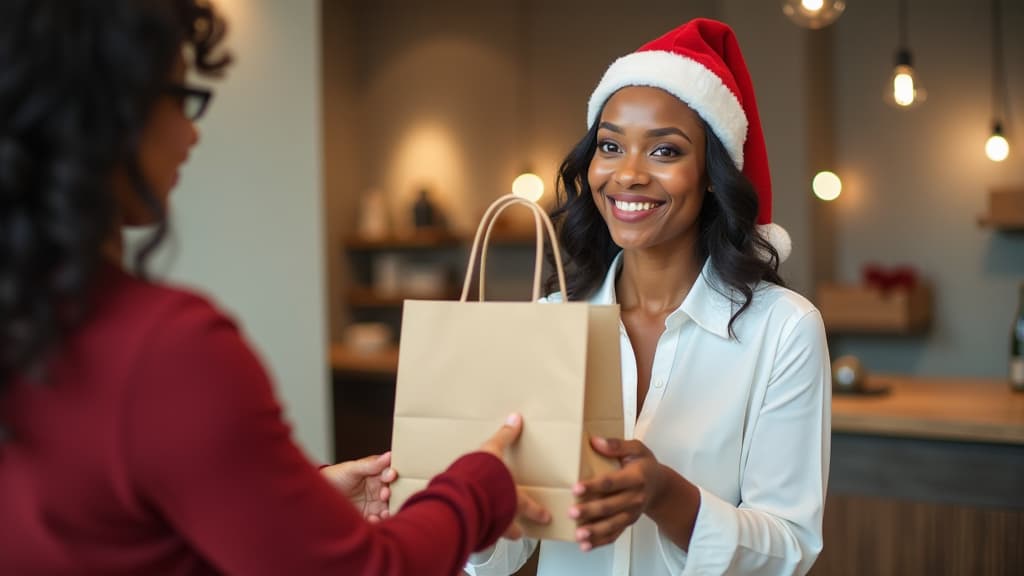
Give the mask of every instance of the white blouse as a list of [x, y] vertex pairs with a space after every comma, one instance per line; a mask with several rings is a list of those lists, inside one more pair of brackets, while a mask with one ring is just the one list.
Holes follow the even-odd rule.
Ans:
[[[728, 326], [735, 304], [715, 289], [717, 276], [707, 263], [680, 307], [668, 316], [655, 353], [649, 390], [642, 411], [637, 415], [637, 362], [625, 328], [620, 325], [625, 437], [642, 440], [660, 462], [676, 470], [699, 488], [701, 501], [688, 552], [674, 545], [645, 514], [612, 544], [583, 553], [576, 543], [544, 541], [540, 553], [538, 576], [657, 576], [703, 574], [806, 574], [822, 549], [822, 518], [829, 464], [831, 387], [829, 358], [821, 315], [808, 300], [790, 290], [766, 283], [758, 285], [751, 303], [733, 326], [736, 338], [729, 337]], [[523, 565], [538, 544], [535, 540], [501, 540], [492, 548], [472, 556], [465, 569], [471, 576], [507, 576]], [[602, 286], [589, 301], [594, 304], [616, 303], [615, 284], [623, 255], [617, 255]]]

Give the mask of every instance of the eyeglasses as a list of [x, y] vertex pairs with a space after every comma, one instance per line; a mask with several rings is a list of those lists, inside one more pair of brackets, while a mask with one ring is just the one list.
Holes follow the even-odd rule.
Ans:
[[163, 87], [163, 93], [176, 99], [184, 114], [191, 121], [197, 121], [204, 114], [213, 95], [213, 91], [209, 89], [181, 84], [170, 84]]

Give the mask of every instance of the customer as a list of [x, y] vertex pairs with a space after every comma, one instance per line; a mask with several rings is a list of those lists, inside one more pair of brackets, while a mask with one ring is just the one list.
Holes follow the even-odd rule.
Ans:
[[[733, 31], [721, 22], [699, 19], [684, 24], [612, 64], [591, 96], [588, 112], [589, 131], [562, 164], [558, 204], [554, 212], [572, 271], [568, 289], [570, 299], [587, 299], [594, 304], [620, 304], [622, 312], [622, 374], [626, 439], [592, 439], [596, 451], [621, 461], [621, 469], [574, 486], [580, 502], [564, 513], [577, 520], [576, 543], [544, 542], [539, 553], [540, 576], [739, 574], [802, 574], [809, 570], [822, 547], [822, 524], [830, 446], [830, 369], [821, 315], [805, 298], [785, 288], [777, 270], [781, 252], [788, 252], [788, 235], [772, 223], [768, 159], [751, 81]], [[495, 549], [474, 555], [468, 568], [475, 575], [509, 575], [534, 551], [537, 542], [501, 540]]]
[[[292, 440], [265, 372], [234, 324], [209, 301], [193, 293], [136, 277], [121, 268], [121, 225], [155, 224], [158, 231], [136, 259], [140, 271], [166, 230], [166, 199], [198, 135], [193, 123], [203, 112], [212, 92], [186, 82], [187, 70], [209, 75], [225, 69], [227, 58], [216, 53], [225, 25], [201, 0], [4, 0], [0, 5], [0, 427], [0, 574], [16, 576], [75, 574], [410, 575], [456, 573], [471, 551], [489, 545], [503, 532], [515, 536], [516, 490], [500, 456], [518, 437], [523, 423], [515, 416], [476, 453], [461, 457], [392, 518], [372, 524], [312, 466]], [[387, 463], [387, 455], [328, 470], [337, 487], [351, 494], [369, 516], [382, 515], [379, 472]], [[519, 502], [527, 517], [542, 522], [546, 513]]]

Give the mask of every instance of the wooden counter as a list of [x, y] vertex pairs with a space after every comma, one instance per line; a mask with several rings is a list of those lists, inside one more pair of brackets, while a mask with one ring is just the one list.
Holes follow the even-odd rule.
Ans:
[[1012, 391], [1007, 381], [994, 379], [968, 379], [924, 378], [886, 375], [878, 375], [869, 379], [869, 387], [889, 386], [890, 390], [887, 394], [864, 395], [835, 394], [833, 398], [832, 427], [834, 432], [973, 442], [983, 442], [1024, 445], [1024, 393]]
[[1014, 393], [1005, 380], [985, 379], [917, 378], [882, 375], [869, 379], [869, 387], [889, 385], [890, 393], [877, 395], [834, 395], [831, 453], [827, 502], [823, 519], [825, 547], [810, 576], [897, 575], [1024, 574], [1024, 491], [1020, 490], [1024, 471], [1024, 393]]

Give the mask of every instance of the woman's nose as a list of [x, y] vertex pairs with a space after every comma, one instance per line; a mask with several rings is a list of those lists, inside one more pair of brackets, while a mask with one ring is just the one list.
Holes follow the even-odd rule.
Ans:
[[635, 155], [627, 155], [615, 173], [615, 180], [618, 185], [624, 188], [628, 188], [636, 186], [642, 186], [648, 184], [650, 180], [649, 175], [646, 170], [643, 163], [643, 159]]

